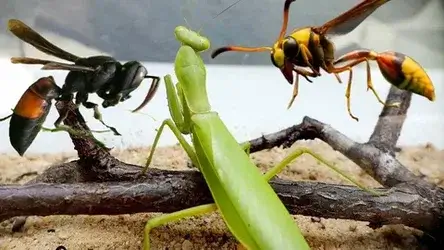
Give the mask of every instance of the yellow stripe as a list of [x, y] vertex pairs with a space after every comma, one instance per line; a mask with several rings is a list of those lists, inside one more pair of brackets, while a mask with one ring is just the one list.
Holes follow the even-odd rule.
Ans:
[[296, 31], [289, 35], [294, 38], [298, 43], [303, 44], [308, 48], [310, 40], [311, 28], [303, 28]]
[[419, 94], [420, 93], [422, 94], [425, 86], [431, 85], [431, 82], [427, 74], [418, 63], [413, 60], [407, 56], [405, 56], [405, 60], [402, 64], [402, 71], [405, 77], [406, 81], [408, 81], [409, 82], [404, 85], [404, 81], [400, 86], [400, 88], [406, 89]]

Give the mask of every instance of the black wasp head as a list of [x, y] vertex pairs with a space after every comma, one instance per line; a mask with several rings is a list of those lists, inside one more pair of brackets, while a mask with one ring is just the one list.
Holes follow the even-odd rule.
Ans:
[[131, 61], [126, 63], [125, 63], [122, 68], [121, 73], [122, 78], [119, 80], [121, 80], [123, 85], [122, 86], [121, 92], [122, 96], [122, 100], [126, 100], [131, 92], [138, 88], [148, 73], [147, 69], [139, 62], [135, 61]]
[[118, 75], [112, 85], [107, 92], [106, 97], [103, 102], [102, 105], [104, 108], [117, 105], [119, 102], [123, 102], [131, 97], [130, 93], [139, 87], [142, 82], [148, 73], [147, 69], [139, 62], [135, 61], [130, 61], [123, 64]]

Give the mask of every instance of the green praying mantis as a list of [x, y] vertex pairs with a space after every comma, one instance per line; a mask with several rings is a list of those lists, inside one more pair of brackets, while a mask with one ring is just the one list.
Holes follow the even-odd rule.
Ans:
[[[376, 192], [366, 188], [339, 171], [336, 167], [329, 163], [320, 156], [305, 148], [301, 148], [287, 156], [283, 161], [272, 168], [263, 175], [249, 157], [249, 144], [239, 144], [220, 118], [217, 112], [211, 110], [206, 87], [206, 68], [199, 54], [210, 48], [210, 41], [197, 33], [182, 26], [178, 26], [175, 30], [176, 39], [182, 44], [177, 53], [174, 65], [175, 72], [178, 82], [175, 87], [169, 74], [164, 77], [168, 103], [171, 118], [164, 120], [158, 130], [149, 156], [142, 173], [147, 172], [160, 137], [165, 126], [169, 127], [184, 149], [192, 162], [202, 173], [216, 204], [206, 204], [159, 216], [149, 220], [145, 225], [143, 247], [146, 250], [150, 249], [150, 231], [155, 227], [187, 217], [207, 214], [214, 211], [219, 210], [224, 221], [235, 238], [247, 249], [296, 249], [301, 250], [310, 249], [299, 228], [290, 214], [268, 182], [274, 176], [284, 169], [288, 164], [303, 154], [307, 153], [339, 173], [354, 184], [370, 192]], [[192, 147], [185, 139], [184, 135], [191, 135]]]

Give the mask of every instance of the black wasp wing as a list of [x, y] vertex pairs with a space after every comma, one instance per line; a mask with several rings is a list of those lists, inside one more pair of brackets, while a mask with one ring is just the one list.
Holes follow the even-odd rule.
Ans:
[[37, 49], [47, 54], [69, 61], [73, 62], [78, 61], [79, 57], [68, 52], [58, 47], [47, 40], [39, 34], [34, 30], [21, 21], [17, 19], [10, 19], [8, 22], [8, 29], [16, 36], [25, 42], [31, 45]]
[[11, 57], [11, 62], [15, 64], [40, 64], [44, 65], [41, 70], [62, 70], [75, 71], [92, 72], [96, 71], [96, 69], [92, 67], [84, 66], [79, 65], [62, 63], [49, 60], [44, 60], [35, 58], [23, 57]]

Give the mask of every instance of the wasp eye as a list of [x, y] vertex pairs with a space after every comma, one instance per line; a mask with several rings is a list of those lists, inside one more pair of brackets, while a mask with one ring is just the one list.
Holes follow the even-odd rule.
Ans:
[[276, 62], [274, 57], [274, 53], [271, 54], [271, 59], [272, 63], [275, 67], [279, 67]]
[[295, 39], [291, 37], [288, 37], [283, 44], [283, 50], [287, 58], [293, 58], [297, 57], [300, 51], [300, 49], [299, 45]]
[[271, 56], [271, 58], [273, 65], [279, 68], [282, 68], [284, 65], [286, 55], [285, 55], [283, 50], [281, 49], [275, 49]]

